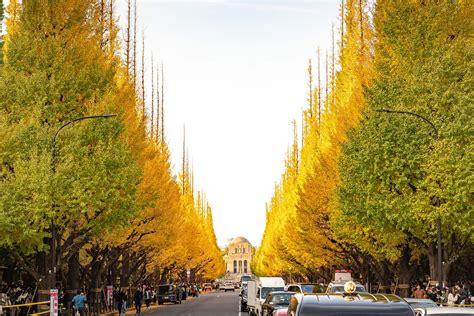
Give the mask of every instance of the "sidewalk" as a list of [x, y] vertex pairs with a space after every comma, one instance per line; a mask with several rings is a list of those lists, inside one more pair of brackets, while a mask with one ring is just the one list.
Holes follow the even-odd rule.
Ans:
[[[145, 304], [142, 305], [141, 313], [157, 309], [161, 306], [156, 303], [149, 306], [151, 307], [147, 308]], [[136, 315], [135, 307], [133, 306], [127, 308], [125, 315]], [[102, 316], [107, 316], [118, 315], [118, 311], [114, 310], [116, 311], [99, 314]], [[191, 301], [195, 299], [197, 297], [194, 297], [188, 296], [187, 299], [182, 301], [183, 305], [184, 304], [188, 301]], [[201, 293], [199, 296], [200, 296], [207, 293]]]

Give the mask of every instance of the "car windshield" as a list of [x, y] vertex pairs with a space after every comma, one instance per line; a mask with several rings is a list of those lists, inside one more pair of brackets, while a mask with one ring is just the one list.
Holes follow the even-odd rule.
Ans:
[[242, 276], [241, 278], [241, 282], [246, 282], [251, 280], [251, 277], [249, 276]]
[[323, 286], [316, 284], [302, 284], [301, 286], [303, 294], [304, 293], [323, 293], [325, 290]]
[[270, 292], [279, 291], [284, 291], [284, 288], [282, 287], [265, 287], [267, 288], [262, 288], [261, 293], [261, 298], [266, 298], [267, 296]]
[[292, 298], [292, 293], [283, 293], [281, 294], [274, 294], [272, 297], [272, 303], [275, 305], [281, 305], [288, 306], [290, 302], [291, 296]]

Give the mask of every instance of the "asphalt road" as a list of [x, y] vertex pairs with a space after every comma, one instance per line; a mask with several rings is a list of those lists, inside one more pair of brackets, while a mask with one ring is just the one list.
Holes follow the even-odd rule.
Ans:
[[239, 291], [233, 292], [215, 292], [201, 295], [197, 298], [190, 300], [183, 301], [182, 304], [174, 304], [166, 303], [156, 308], [146, 311], [146, 308], [142, 310], [142, 316], [149, 316], [161, 315], [172, 316], [230, 316], [249, 315], [246, 313], [241, 313], [239, 307]]

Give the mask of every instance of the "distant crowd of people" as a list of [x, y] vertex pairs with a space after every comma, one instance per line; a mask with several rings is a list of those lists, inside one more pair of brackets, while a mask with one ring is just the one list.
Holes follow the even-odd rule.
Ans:
[[[131, 303], [135, 308], [137, 315], [140, 315], [143, 304], [147, 309], [153, 304], [157, 304], [158, 290], [152, 286], [148, 285], [141, 285], [133, 291], [125, 291], [117, 287], [113, 289], [112, 295], [109, 301], [103, 296], [102, 301], [103, 305], [109, 306], [109, 311], [113, 310], [117, 311], [119, 315], [124, 315]], [[6, 307], [6, 306], [26, 304], [34, 301], [35, 292], [33, 288], [25, 286], [21, 280], [10, 285], [4, 283], [0, 283], [0, 306]], [[88, 313], [90, 301], [89, 293], [82, 290], [78, 290], [73, 297], [66, 302], [63, 288], [59, 290], [59, 302], [63, 307], [72, 306], [74, 316], [83, 316]], [[175, 285], [179, 294], [179, 301], [184, 300], [188, 297], [195, 297], [200, 294], [202, 287], [198, 284], [190, 284], [183, 283]], [[3, 316], [26, 316], [38, 310], [36, 306], [24, 306], [26, 307], [8, 308], [3, 308]]]
[[421, 299], [426, 298], [430, 299], [438, 304], [453, 305], [474, 304], [474, 282], [473, 281], [462, 284], [462, 283], [454, 284], [450, 286], [440, 287], [442, 286], [424, 286], [420, 284], [417, 285], [412, 288], [412, 297]]
[[[10, 285], [10, 286], [5, 283], [0, 283], [0, 306], [15, 305], [25, 304], [32, 302], [34, 293], [33, 289], [24, 285], [22, 280], [17, 282]], [[19, 307], [21, 308], [4, 309], [4, 315], [11, 316], [26, 316], [28, 313], [28, 307]], [[31, 313], [31, 307], [30, 310]]]

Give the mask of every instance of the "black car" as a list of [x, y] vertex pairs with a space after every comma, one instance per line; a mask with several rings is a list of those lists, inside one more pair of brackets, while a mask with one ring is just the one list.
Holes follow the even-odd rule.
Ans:
[[351, 315], [366, 316], [371, 315], [384, 316], [382, 315], [401, 316], [415, 316], [414, 310], [410, 307], [408, 303], [398, 296], [389, 294], [381, 294], [359, 293], [353, 293], [321, 294], [297, 294], [292, 297], [288, 310], [288, 316], [332, 316], [336, 315], [340, 316]]
[[265, 301], [262, 306], [262, 316], [272, 316], [274, 311], [281, 309], [287, 309], [290, 303], [291, 297], [297, 293], [292, 292], [278, 291], [270, 292], [267, 296]]
[[165, 285], [160, 285], [158, 286], [157, 295], [157, 300], [159, 305], [161, 305], [165, 302], [170, 302], [176, 304], [181, 304], [181, 295], [180, 290], [176, 285], [172, 284], [163, 284]]

